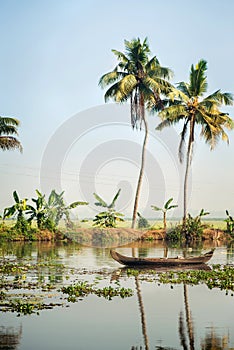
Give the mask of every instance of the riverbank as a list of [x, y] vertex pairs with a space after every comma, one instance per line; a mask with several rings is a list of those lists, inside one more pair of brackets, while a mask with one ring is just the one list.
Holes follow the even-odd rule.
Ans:
[[[114, 243], [123, 244], [133, 241], [140, 241], [169, 240], [166, 231], [162, 229], [149, 229], [142, 230], [123, 227], [115, 228], [100, 228], [94, 227], [86, 228], [78, 227], [71, 230], [67, 230], [64, 228], [54, 231], [33, 229], [24, 233], [20, 233], [11, 228], [12, 229], [6, 228], [8, 229], [1, 228], [0, 233], [0, 239], [8, 241], [57, 241], [66, 240], [88, 245], [110, 245]], [[211, 227], [207, 227], [202, 230], [201, 236], [198, 238], [203, 241], [205, 240], [210, 241], [228, 241], [233, 240], [233, 237], [223, 230]]]

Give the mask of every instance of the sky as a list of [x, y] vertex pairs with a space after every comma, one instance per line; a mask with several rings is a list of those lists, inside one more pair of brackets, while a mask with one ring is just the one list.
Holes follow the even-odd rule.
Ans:
[[[172, 69], [175, 74], [171, 82], [188, 81], [190, 67], [203, 57], [208, 63], [208, 94], [220, 88], [224, 92], [234, 92], [234, 44], [234, 24], [233, 20], [234, 4], [232, 0], [193, 1], [187, 0], [168, 1], [146, 0], [142, 3], [131, 0], [124, 1], [90, 0], [83, 1], [67, 0], [0, 0], [0, 28], [1, 44], [0, 67], [0, 115], [15, 117], [20, 120], [19, 137], [24, 149], [22, 154], [16, 151], [0, 153], [1, 184], [0, 209], [13, 204], [12, 193], [16, 189], [22, 199], [35, 197], [35, 188], [47, 194], [54, 188], [58, 191], [64, 190], [67, 202], [82, 200], [90, 202], [89, 207], [80, 207], [76, 215], [82, 218], [93, 216], [96, 211], [93, 191], [110, 203], [118, 188], [122, 188], [117, 207], [127, 216], [131, 215], [140, 161], [140, 155], [143, 133], [132, 130], [130, 126], [129, 104], [117, 106], [113, 103], [104, 104], [104, 92], [98, 84], [100, 77], [113, 69], [117, 62], [111, 49], [124, 50], [124, 40], [147, 37], [152, 54], [157, 56], [161, 64]], [[229, 133], [230, 145], [221, 142], [212, 153], [201, 139], [197, 129], [189, 190], [189, 212], [195, 215], [203, 208], [210, 212], [210, 217], [225, 216], [225, 208], [234, 214], [234, 132]], [[147, 148], [146, 167], [140, 201], [139, 212], [148, 217], [153, 217], [157, 214], [151, 210], [151, 205], [162, 206], [171, 196], [179, 206], [171, 215], [181, 216], [183, 167], [179, 164], [177, 155], [180, 129], [166, 130], [161, 133], [154, 130], [160, 119], [149, 114], [150, 138]], [[234, 119], [234, 107], [223, 107]]]

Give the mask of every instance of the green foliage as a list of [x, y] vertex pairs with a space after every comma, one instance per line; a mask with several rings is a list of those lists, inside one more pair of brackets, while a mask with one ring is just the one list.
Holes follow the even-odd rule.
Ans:
[[226, 212], [227, 217], [224, 221], [226, 222], [227, 226], [227, 233], [231, 234], [229, 235], [234, 235], [234, 220], [233, 218], [229, 213], [227, 209]]
[[10, 207], [5, 208], [3, 214], [3, 220], [7, 219], [8, 218], [16, 218], [16, 223], [14, 227], [15, 228], [17, 232], [25, 234], [24, 233], [31, 228], [28, 221], [25, 216], [25, 215], [30, 208], [30, 207], [27, 203], [28, 199], [24, 198], [25, 199], [20, 199], [16, 191], [13, 192], [13, 197], [15, 201], [15, 204], [14, 204]]
[[18, 134], [18, 130], [19, 122], [17, 119], [9, 117], [0, 117], [0, 147], [3, 151], [7, 150], [11, 150], [18, 149], [21, 153], [23, 149], [21, 144], [19, 140], [14, 136]]
[[[191, 66], [189, 81], [188, 83], [182, 82], [178, 83], [178, 87], [168, 94], [164, 102], [165, 108], [158, 113], [162, 120], [156, 129], [161, 130], [165, 127], [171, 126], [177, 123], [181, 124], [182, 128], [179, 149], [179, 156], [180, 162], [183, 162], [184, 155], [186, 152], [186, 167], [184, 181], [184, 209], [183, 220], [186, 220], [187, 216], [188, 179], [190, 166], [192, 161], [193, 147], [196, 136], [196, 126], [200, 126], [201, 136], [210, 147], [212, 151], [220, 139], [228, 143], [229, 139], [228, 135], [225, 131], [225, 129], [229, 130], [234, 129], [234, 123], [227, 113], [220, 111], [221, 105], [233, 105], [233, 96], [229, 93], [223, 93], [218, 90], [204, 98], [208, 86], [206, 73], [207, 71], [207, 62], [202, 59], [195, 65]], [[152, 106], [152, 110], [158, 112], [157, 106]], [[188, 149], [184, 152], [185, 145]]]
[[64, 196], [64, 192], [58, 193], [54, 190], [52, 190], [47, 200], [45, 196], [38, 190], [36, 190], [37, 198], [31, 198], [34, 205], [30, 205], [26, 202], [29, 200], [25, 198], [21, 200], [18, 195], [16, 191], [13, 192], [13, 196], [15, 204], [10, 207], [4, 209], [3, 216], [3, 220], [10, 218], [16, 218], [16, 223], [14, 227], [15, 232], [21, 233], [29, 238], [31, 237], [31, 232], [30, 234], [32, 220], [36, 220], [37, 226], [39, 230], [47, 229], [53, 232], [57, 227], [61, 219], [64, 218], [67, 226], [71, 226], [72, 224], [70, 217], [70, 210], [80, 205], [86, 205], [89, 203], [78, 201], [74, 202], [68, 205], [65, 202]]
[[181, 233], [182, 231], [182, 225], [178, 225], [174, 227], [174, 228], [167, 231], [166, 234], [165, 240], [170, 242], [175, 243], [180, 242], [182, 237]]
[[[217, 265], [213, 265], [211, 269], [205, 270], [194, 270], [174, 271], [160, 272], [153, 270], [147, 270], [147, 276], [141, 273], [142, 271], [134, 269], [127, 269], [125, 274], [129, 277], [134, 276], [138, 276], [141, 280], [151, 282], [157, 281], [158, 283], [167, 284], [171, 284], [172, 289], [174, 284], [179, 284], [198, 285], [202, 283], [206, 285], [209, 289], [218, 288], [225, 291], [227, 295], [230, 290], [232, 296], [233, 296], [234, 286], [234, 270], [232, 266], [226, 265], [222, 266], [218, 264]], [[155, 279], [151, 278], [155, 275]]]
[[133, 295], [133, 291], [131, 289], [121, 288], [114, 288], [111, 286], [106, 287], [97, 289], [93, 287], [94, 286], [89, 284], [85, 281], [80, 281], [82, 282], [79, 282], [75, 285], [71, 285], [67, 287], [62, 287], [61, 291], [65, 294], [69, 295], [68, 296], [68, 301], [74, 302], [77, 301], [77, 298], [81, 298], [86, 296], [90, 294], [94, 294], [98, 296], [99, 297], [103, 297], [106, 299], [110, 300], [114, 297], [119, 296], [122, 298], [129, 297]]
[[137, 212], [138, 218], [138, 228], [140, 229], [145, 228], [149, 228], [150, 226], [150, 225], [147, 219], [142, 216], [139, 212]]
[[36, 204], [36, 211], [32, 211], [32, 216], [37, 219], [37, 223], [43, 227], [54, 230], [58, 225], [61, 219], [64, 218], [67, 226], [71, 226], [70, 210], [80, 205], [86, 205], [89, 203], [78, 201], [74, 202], [68, 205], [65, 202], [64, 196], [64, 192], [58, 193], [54, 190], [52, 190], [46, 202], [45, 195], [42, 195], [38, 190], [36, 191], [38, 198], [33, 200]]
[[194, 240], [195, 239], [201, 239], [202, 233], [205, 226], [202, 224], [201, 220], [203, 216], [209, 215], [209, 212], [205, 212], [202, 208], [199, 214], [199, 215], [193, 218], [189, 213], [188, 216], [183, 227], [183, 231], [185, 234], [186, 239]]
[[230, 266], [225, 266], [221, 267], [220, 265], [213, 265], [213, 269], [209, 271], [203, 270], [195, 270], [176, 272], [171, 272], [163, 273], [159, 275], [159, 282], [164, 283], [171, 283], [173, 284], [184, 283], [192, 285], [197, 285], [201, 283], [205, 283], [209, 289], [218, 288], [221, 290], [225, 290], [226, 294], [230, 291], [234, 291], [234, 269]]
[[93, 224], [94, 226], [105, 227], [114, 227], [112, 228], [116, 227], [117, 223], [117, 221], [122, 222], [125, 220], [120, 216], [124, 216], [123, 215], [122, 213], [119, 213], [113, 210], [107, 210], [109, 211], [102, 212], [96, 215], [94, 219], [93, 220], [94, 224]]
[[164, 207], [162, 208], [152, 205], [151, 206], [152, 209], [156, 211], [161, 211], [163, 212], [163, 216], [164, 230], [166, 230], [166, 217], [167, 211], [168, 211], [177, 207], [179, 206], [177, 205], [171, 205], [171, 203], [173, 200], [173, 198], [169, 198], [171, 199], [168, 199], [164, 205]]
[[171, 85], [168, 81], [172, 74], [172, 72], [166, 67], [161, 66], [156, 56], [150, 57], [150, 50], [148, 42], [146, 37], [143, 42], [138, 38], [129, 41], [125, 40], [125, 53], [115, 50], [111, 50], [118, 59], [118, 65], [110, 72], [103, 75], [98, 84], [103, 88], [110, 86], [105, 93], [105, 101], [112, 99], [118, 103], [127, 102], [125, 101], [130, 100], [131, 106], [131, 123], [133, 128], [140, 126], [145, 115], [144, 110], [144, 105], [153, 100], [158, 109], [162, 108], [161, 99], [161, 94], [168, 93], [171, 89]]
[[34, 313], [34, 309], [35, 305], [33, 303], [23, 302], [20, 300], [15, 301], [17, 302], [12, 301], [10, 304], [12, 311], [15, 311], [19, 313], [20, 314], [26, 315], [30, 315], [30, 314]]
[[201, 221], [202, 217], [207, 215], [210, 213], [203, 210], [205, 209], [201, 209], [200, 213], [196, 217], [192, 217], [189, 213], [187, 218], [183, 224], [178, 225], [167, 233], [166, 239], [170, 241], [170, 240], [174, 241], [178, 241], [185, 237], [187, 241], [192, 240], [200, 240], [202, 236], [203, 230], [205, 226]]
[[117, 223], [117, 221], [124, 221], [123, 216], [123, 214], [115, 211], [114, 207], [115, 207], [116, 200], [118, 199], [121, 190], [119, 189], [114, 197], [112, 201], [109, 205], [98, 195], [94, 192], [94, 196], [97, 201], [96, 203], [95, 201], [95, 205], [103, 208], [107, 208], [107, 210], [99, 213], [100, 214], [97, 214], [93, 220], [94, 223], [93, 226], [104, 227], [116, 227]]

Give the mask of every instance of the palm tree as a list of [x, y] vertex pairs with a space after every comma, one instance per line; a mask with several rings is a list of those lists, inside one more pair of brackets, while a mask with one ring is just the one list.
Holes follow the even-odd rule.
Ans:
[[22, 152], [22, 146], [20, 142], [16, 137], [12, 136], [13, 135], [18, 135], [17, 128], [19, 126], [19, 122], [17, 119], [8, 117], [0, 117], [0, 147], [3, 151], [7, 150], [11, 150], [18, 149]]
[[111, 85], [105, 94], [105, 101], [112, 99], [118, 103], [123, 103], [130, 99], [131, 117], [131, 124], [133, 128], [143, 127], [145, 131], [141, 157], [141, 163], [135, 198], [132, 220], [132, 228], [135, 227], [140, 192], [143, 176], [145, 160], [145, 154], [148, 135], [148, 125], [145, 113], [146, 105], [149, 101], [153, 101], [159, 111], [163, 106], [161, 102], [161, 94], [165, 94], [171, 91], [171, 86], [167, 80], [171, 75], [171, 71], [167, 68], [161, 66], [156, 56], [149, 58], [150, 52], [149, 46], [146, 37], [142, 43], [139, 38], [129, 41], [125, 40], [125, 53], [116, 50], [112, 50], [119, 62], [115, 68], [110, 72], [103, 75], [100, 79], [99, 84], [102, 88]]
[[185, 223], [187, 215], [187, 194], [189, 169], [192, 159], [192, 153], [195, 137], [195, 128], [198, 124], [201, 128], [201, 135], [212, 151], [221, 137], [223, 141], [229, 141], [228, 137], [223, 128], [233, 129], [234, 125], [233, 120], [229, 117], [228, 113], [224, 113], [219, 110], [222, 105], [233, 105], [233, 96], [229, 93], [223, 93], [219, 90], [218, 90], [204, 98], [202, 97], [207, 90], [208, 85], [206, 73], [207, 69], [207, 62], [204, 60], [200, 60], [196, 66], [191, 66], [189, 83], [181, 82], [178, 84], [178, 88], [169, 94], [167, 101], [167, 105], [163, 110], [159, 112], [159, 116], [162, 118], [162, 122], [158, 125], [157, 130], [161, 130], [165, 127], [170, 126], [179, 122], [183, 122], [183, 126], [181, 134], [181, 138], [179, 148], [179, 158], [182, 163], [183, 159], [183, 149], [185, 142], [187, 133], [188, 131], [188, 138], [186, 158], [186, 163], [184, 181], [184, 203], [183, 222]]

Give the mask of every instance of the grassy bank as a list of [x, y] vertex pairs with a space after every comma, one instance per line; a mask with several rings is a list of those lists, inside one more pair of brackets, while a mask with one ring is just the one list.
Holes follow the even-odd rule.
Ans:
[[[153, 239], [151, 240], [165, 239], [165, 233], [162, 220], [148, 220], [149, 226], [146, 228], [131, 230], [131, 220], [129, 219], [119, 224], [117, 228], [103, 228], [93, 227], [93, 220], [77, 221], [73, 221], [73, 228], [67, 229], [63, 223], [55, 230], [51, 231], [47, 229], [45, 230], [39, 230], [33, 222], [30, 228], [27, 229], [20, 232], [14, 226], [16, 222], [12, 220], [5, 221], [0, 223], [0, 238], [9, 241], [48, 241], [68, 239], [85, 244], [111, 244], [115, 242], [118, 244], [140, 239]], [[226, 222], [221, 219], [209, 219], [201, 221], [203, 233], [197, 238], [203, 240], [215, 240], [217, 239], [222, 240], [228, 238], [225, 233], [226, 227]], [[177, 236], [173, 235], [172, 240], [178, 241], [178, 227], [181, 223], [180, 220], [173, 219], [167, 221], [167, 232], [177, 231]], [[191, 232], [195, 234], [195, 230]]]

